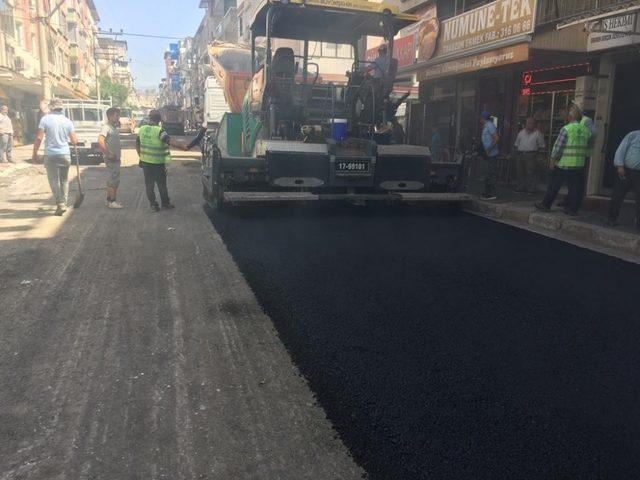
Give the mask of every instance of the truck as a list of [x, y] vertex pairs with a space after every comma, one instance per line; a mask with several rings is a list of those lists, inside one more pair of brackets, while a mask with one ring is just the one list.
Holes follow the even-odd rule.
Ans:
[[[399, 103], [390, 98], [399, 64], [393, 57], [394, 38], [399, 30], [419, 22], [419, 16], [400, 13], [394, 4], [354, 0], [331, 2], [324, 0], [264, 0], [256, 7], [251, 26], [251, 80], [239, 111], [233, 108], [224, 115], [210, 148], [203, 149], [202, 177], [203, 197], [213, 212], [224, 206], [271, 202], [297, 202], [346, 200], [356, 203], [380, 200], [387, 202], [463, 201], [469, 198], [464, 194], [430, 192], [430, 152], [428, 147], [400, 143], [395, 116]], [[309, 47], [313, 41], [351, 46], [354, 60], [345, 85], [323, 82], [318, 65], [310, 60]], [[375, 78], [369, 73], [376, 65], [363, 59], [359, 51], [363, 39], [370, 36], [381, 37], [388, 46], [390, 60], [388, 69]], [[292, 40], [302, 44], [302, 55], [287, 46], [274, 47], [275, 39]], [[258, 53], [258, 39], [264, 46], [264, 56]]]
[[106, 122], [106, 110], [112, 106], [110, 101], [85, 100], [71, 99], [64, 99], [64, 110], [67, 116], [74, 124], [75, 131], [79, 142], [77, 146], [77, 150], [80, 163], [85, 163], [100, 164], [103, 160], [103, 153], [99, 150], [97, 142], [102, 125]]
[[204, 114], [206, 123], [208, 128], [217, 128], [222, 120], [225, 113], [231, 110], [226, 99], [224, 91], [218, 80], [215, 76], [210, 76], [205, 79], [204, 100]]
[[167, 133], [174, 135], [184, 135], [185, 129], [185, 113], [178, 105], [164, 105], [160, 110], [162, 120], [162, 124]]

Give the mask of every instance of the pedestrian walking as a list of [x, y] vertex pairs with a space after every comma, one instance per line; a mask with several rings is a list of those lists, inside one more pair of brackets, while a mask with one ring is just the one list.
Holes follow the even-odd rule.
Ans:
[[69, 144], [77, 144], [77, 138], [73, 124], [63, 113], [63, 102], [59, 99], [52, 99], [49, 105], [50, 112], [41, 118], [33, 149], [32, 160], [37, 164], [38, 151], [44, 138], [45, 141], [44, 162], [48, 179], [57, 207], [55, 215], [62, 216], [67, 209], [67, 204], [69, 187], [68, 178], [69, 168], [71, 164], [71, 154]]
[[[147, 197], [150, 203], [151, 210], [155, 212], [159, 211], [161, 207], [166, 210], [175, 208], [170, 201], [167, 186], [167, 165], [171, 160], [169, 146], [187, 151], [200, 142], [206, 132], [206, 128], [202, 128], [194, 140], [188, 144], [180, 140], [171, 138], [160, 125], [161, 115], [159, 111], [154, 110], [149, 113], [149, 124], [140, 127], [136, 143], [136, 147], [140, 160], [139, 164], [143, 170]], [[161, 205], [157, 203], [155, 192], [156, 184], [159, 190]]]
[[11, 118], [9, 116], [9, 107], [3, 104], [0, 108], [0, 163], [14, 163], [12, 156], [14, 130]]
[[484, 186], [484, 191], [480, 197], [485, 200], [493, 200], [497, 199], [497, 193], [496, 189], [497, 179], [497, 164], [499, 151], [498, 147], [499, 137], [496, 127], [491, 118], [489, 112], [483, 111], [480, 116], [480, 121], [483, 127], [481, 136], [481, 140], [483, 151], [483, 157], [487, 165]]
[[617, 225], [618, 219], [623, 201], [626, 195], [630, 190], [634, 190], [636, 203], [635, 222], [636, 229], [640, 230], [640, 130], [636, 130], [626, 135], [617, 150], [614, 159], [614, 165], [617, 170], [617, 177], [612, 197], [610, 203], [608, 219], [607, 225], [612, 227]]
[[121, 157], [121, 143], [118, 129], [120, 120], [120, 110], [114, 106], [106, 110], [107, 123], [102, 126], [98, 139], [98, 146], [104, 156], [106, 168], [108, 172], [106, 202], [106, 207], [112, 209], [119, 209], [123, 208], [122, 204], [117, 202], [116, 197], [120, 181]]
[[542, 133], [537, 129], [537, 124], [535, 118], [527, 118], [524, 128], [518, 134], [515, 143], [517, 154], [517, 181], [516, 192], [536, 193], [537, 188], [538, 176], [538, 158], [546, 146], [544, 140]]
[[579, 212], [584, 192], [584, 173], [590, 135], [589, 129], [581, 123], [582, 114], [576, 106], [572, 104], [568, 113], [568, 123], [561, 129], [552, 151], [550, 166], [552, 170], [552, 176], [547, 188], [546, 194], [542, 202], [535, 204], [537, 210], [549, 211], [561, 187], [566, 183], [568, 187], [568, 193], [565, 201], [564, 212], [569, 215], [574, 216]]

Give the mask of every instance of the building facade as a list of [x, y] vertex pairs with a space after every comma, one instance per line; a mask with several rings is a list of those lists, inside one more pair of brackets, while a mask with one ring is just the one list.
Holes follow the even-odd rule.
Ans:
[[130, 62], [128, 56], [128, 45], [126, 41], [102, 36], [98, 38], [98, 47], [96, 50], [96, 58], [98, 67], [99, 75], [111, 78], [113, 82], [125, 86], [131, 94], [134, 90], [133, 83], [133, 79], [130, 67]]
[[566, 113], [571, 100], [580, 100], [589, 116], [593, 118], [599, 131], [593, 155], [590, 160], [587, 195], [609, 195], [614, 181], [613, 154], [621, 138], [635, 127], [635, 109], [640, 97], [631, 86], [640, 71], [640, 26], [637, 19], [640, 2], [612, 0], [499, 0], [495, 1], [447, 0], [428, 1], [408, 0], [400, 3], [402, 10], [420, 15], [422, 20], [407, 40], [414, 45], [412, 62], [400, 69], [399, 74], [416, 74], [420, 87], [419, 101], [412, 105], [409, 130], [410, 141], [428, 145], [435, 131], [439, 133], [450, 155], [471, 150], [480, 134], [479, 113], [485, 109], [494, 117], [500, 133], [500, 179], [506, 183], [515, 175], [513, 142], [528, 116], [535, 117], [550, 151], [561, 127], [565, 124]]
[[[93, 0], [66, 0], [62, 2], [43, 0], [0, 0], [0, 102], [8, 104], [14, 118], [17, 142], [31, 141], [35, 135], [40, 105], [45, 88], [43, 82], [48, 83], [52, 95], [65, 98], [87, 98], [92, 87], [95, 83], [95, 64], [92, 51], [95, 47], [95, 33], [99, 16]], [[46, 61], [41, 61], [41, 47], [46, 56]]]

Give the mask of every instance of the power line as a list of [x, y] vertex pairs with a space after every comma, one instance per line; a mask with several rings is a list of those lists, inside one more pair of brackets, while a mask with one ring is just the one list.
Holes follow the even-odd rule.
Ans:
[[112, 35], [117, 36], [121, 35], [128, 36], [140, 37], [162, 39], [176, 40], [180, 40], [184, 37], [163, 36], [159, 35], [146, 34], [125, 32], [121, 30], [121, 31], [117, 32], [111, 30], [107, 31], [100, 28], [96, 33], [99, 35]]

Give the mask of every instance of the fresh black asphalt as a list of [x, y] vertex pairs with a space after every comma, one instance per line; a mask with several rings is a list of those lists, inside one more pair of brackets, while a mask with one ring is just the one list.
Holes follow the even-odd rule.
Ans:
[[262, 306], [347, 447], [372, 479], [640, 479], [640, 267], [548, 238], [451, 211], [343, 207], [303, 208], [258, 208], [216, 214], [213, 222]]

